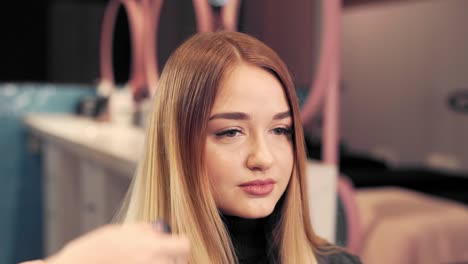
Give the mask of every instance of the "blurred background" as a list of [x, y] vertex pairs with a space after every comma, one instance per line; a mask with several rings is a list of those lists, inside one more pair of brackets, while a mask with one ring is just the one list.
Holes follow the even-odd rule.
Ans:
[[[348, 183], [346, 191], [338, 191], [335, 243], [347, 246], [367, 263], [381, 263], [386, 258], [389, 263], [468, 263], [468, 110], [468, 0], [343, 0], [339, 15], [340, 50], [338, 168], [339, 175]], [[131, 122], [125, 126], [106, 121], [106, 98], [110, 95], [97, 89], [103, 87], [100, 54], [103, 17], [109, 0], [44, 0], [25, 3], [16, 1], [5, 6], [0, 21], [0, 197], [0, 263], [12, 263], [42, 257], [57, 250], [68, 240], [98, 225], [111, 220], [128, 186], [142, 143], [144, 107], [138, 108], [139, 117], [131, 113]], [[236, 28], [262, 40], [278, 52], [292, 73], [301, 103], [306, 102], [318, 73], [324, 33], [324, 1], [316, 0], [247, 0], [239, 2]], [[162, 69], [169, 55], [179, 44], [197, 31], [197, 18], [193, 2], [186, 0], [170, 0], [162, 3], [156, 40], [157, 66]], [[120, 102], [111, 107], [124, 109], [137, 95], [124, 94], [132, 75], [132, 40], [128, 14], [122, 4], [117, 11], [112, 42], [112, 68]], [[322, 160], [323, 109], [305, 125], [309, 159]], [[210, 1], [212, 14], [220, 16], [223, 1]], [[383, 253], [390, 247], [394, 253]]]

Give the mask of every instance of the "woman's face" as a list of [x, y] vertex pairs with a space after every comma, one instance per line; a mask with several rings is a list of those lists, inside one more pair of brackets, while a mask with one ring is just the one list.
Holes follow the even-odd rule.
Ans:
[[245, 64], [241, 64], [235, 68], [231, 74], [225, 78], [215, 100], [208, 124], [205, 151], [205, 160], [209, 177], [211, 182], [211, 188], [217, 207], [224, 214], [248, 218], [258, 218], [265, 217], [271, 214], [276, 204], [284, 192], [291, 176], [294, 162], [293, 155], [293, 146], [291, 137], [292, 129], [292, 120], [286, 97], [281, 84], [272, 74], [258, 67]]

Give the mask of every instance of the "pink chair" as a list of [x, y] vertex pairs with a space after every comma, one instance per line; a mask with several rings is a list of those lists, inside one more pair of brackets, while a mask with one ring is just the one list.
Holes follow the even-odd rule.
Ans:
[[237, 31], [238, 18], [238, 14], [240, 6], [240, 0], [231, 0], [227, 1], [225, 5], [220, 8], [220, 17], [216, 17], [210, 5], [208, 0], [193, 0], [193, 6], [194, 6], [197, 24], [197, 32], [212, 32], [220, 29], [230, 31]]
[[[110, 0], [105, 11], [102, 26], [100, 49], [101, 82], [99, 86], [103, 89], [106, 96], [110, 94], [115, 86], [112, 65], [112, 42], [116, 16], [120, 5], [125, 8], [128, 17], [131, 36], [132, 57], [131, 64], [131, 72], [128, 84], [131, 89], [135, 100], [142, 94], [148, 94], [152, 96], [156, 90], [159, 77], [157, 46], [158, 26], [163, 0]], [[217, 29], [215, 25], [217, 20], [207, 0], [192, 0], [195, 10], [198, 32], [210, 32]], [[219, 23], [223, 29], [233, 31], [237, 30], [238, 14], [240, 4], [240, 0], [230, 0], [221, 9], [220, 21]]]
[[115, 86], [112, 65], [112, 42], [116, 16], [120, 5], [125, 8], [128, 17], [131, 36], [132, 57], [130, 78], [128, 84], [131, 88], [135, 99], [137, 94], [154, 93], [159, 75], [157, 64], [157, 43], [156, 39], [161, 8], [163, 0], [144, 0], [140, 1], [134, 0], [111, 0], [108, 4], [105, 10], [102, 26], [100, 49], [101, 85], [106, 87], [111, 91]]
[[[310, 121], [318, 114], [320, 107], [324, 107], [324, 116], [323, 143], [324, 147], [322, 151], [323, 162], [338, 166], [338, 136], [339, 104], [338, 88], [340, 72], [339, 63], [341, 11], [342, 7], [341, 0], [327, 0], [322, 3], [323, 24], [320, 57], [317, 75], [310, 88], [310, 94], [305, 103], [302, 109], [302, 119], [305, 124]], [[345, 176], [337, 176], [337, 192], [344, 206], [346, 220], [347, 244], [346, 246], [350, 253], [358, 255], [361, 246], [362, 240], [358, 207], [355, 198], [354, 189], [349, 179]]]

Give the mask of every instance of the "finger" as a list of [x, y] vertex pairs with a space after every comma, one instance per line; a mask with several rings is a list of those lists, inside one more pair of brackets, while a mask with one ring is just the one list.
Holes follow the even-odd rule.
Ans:
[[169, 225], [163, 220], [157, 220], [152, 223], [153, 227], [157, 232], [162, 233], [171, 233], [171, 229]]
[[173, 257], [179, 257], [186, 258], [190, 255], [191, 247], [190, 241], [187, 237], [183, 236], [178, 236], [166, 234], [157, 234], [157, 239], [154, 239], [153, 247], [155, 251], [158, 255], [165, 255]]
[[188, 255], [187, 257], [175, 257], [175, 259], [174, 264], [187, 264], [189, 259]]

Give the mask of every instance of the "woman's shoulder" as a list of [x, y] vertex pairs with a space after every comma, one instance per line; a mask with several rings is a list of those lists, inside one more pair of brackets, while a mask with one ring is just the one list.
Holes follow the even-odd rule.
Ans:
[[326, 251], [322, 251], [316, 255], [318, 263], [319, 264], [362, 264], [359, 258], [359, 257], [356, 256], [349, 253], [344, 250], [340, 249], [335, 249], [337, 250]]
[[353, 255], [346, 252], [336, 252], [338, 253], [334, 253], [323, 255], [317, 256], [318, 264], [362, 264], [359, 258], [358, 257]]

